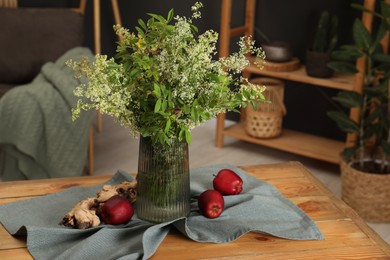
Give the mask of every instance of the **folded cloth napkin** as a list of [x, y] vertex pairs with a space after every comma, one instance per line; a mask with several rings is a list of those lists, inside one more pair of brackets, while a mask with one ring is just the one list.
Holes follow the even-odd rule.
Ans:
[[[247, 174], [243, 170], [228, 164], [219, 164], [190, 170], [191, 181], [192, 207], [190, 215], [185, 218], [180, 218], [166, 223], [154, 224], [138, 219], [136, 214], [128, 224], [118, 226], [104, 225], [84, 230], [73, 229], [62, 226], [58, 224], [69, 210], [79, 201], [88, 197], [95, 196], [102, 185], [87, 187], [73, 187], [58, 193], [22, 201], [0, 205], [0, 221], [10, 234], [19, 235], [27, 235], [27, 247], [35, 259], [146, 259], [152, 256], [169, 231], [171, 226], [175, 227], [190, 239], [200, 242], [226, 243], [234, 240], [250, 231], [265, 233], [282, 238], [298, 240], [322, 240], [323, 236], [313, 221], [301, 210], [280, 194], [276, 188], [269, 184]], [[225, 209], [219, 217], [214, 219], [208, 219], [200, 214], [197, 207], [196, 196], [207, 189], [212, 189], [212, 180], [217, 172], [223, 168], [229, 168], [239, 174], [245, 184], [242, 194], [231, 196], [225, 196]], [[131, 180], [131, 176], [119, 170], [106, 184], [116, 184], [126, 180]]]

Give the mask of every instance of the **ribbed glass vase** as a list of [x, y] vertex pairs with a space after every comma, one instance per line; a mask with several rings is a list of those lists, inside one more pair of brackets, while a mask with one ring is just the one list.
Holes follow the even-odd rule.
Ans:
[[169, 144], [153, 144], [150, 138], [140, 137], [139, 152], [138, 173], [137, 178], [138, 182], [137, 193], [136, 212], [139, 218], [148, 221], [158, 223], [166, 222], [181, 217], [187, 216], [190, 211], [190, 190], [189, 163], [188, 144], [184, 141], [179, 141], [176, 139], [171, 139]]

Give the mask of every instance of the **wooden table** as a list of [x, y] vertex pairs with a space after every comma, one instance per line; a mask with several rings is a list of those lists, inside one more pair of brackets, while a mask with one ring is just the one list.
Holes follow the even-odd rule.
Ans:
[[[249, 166], [241, 167], [249, 173], [272, 184], [277, 188], [288, 198], [302, 209], [314, 220], [325, 236], [325, 240], [319, 241], [297, 241], [282, 239], [257, 233], [249, 233], [233, 242], [225, 244], [202, 243], [194, 242], [175, 232], [171, 232], [165, 239], [152, 259], [208, 259], [213, 258], [236, 259], [354, 259], [390, 259], [390, 246], [384, 241], [348, 206], [336, 197], [316, 179], [300, 163], [294, 162], [282, 164]], [[0, 183], [0, 203], [5, 203], [53, 193], [73, 186], [96, 185], [105, 181], [112, 176], [98, 176], [94, 177], [65, 178], [41, 180], [9, 182]], [[28, 251], [24, 240], [13, 237], [0, 225], [0, 259], [33, 259]]]

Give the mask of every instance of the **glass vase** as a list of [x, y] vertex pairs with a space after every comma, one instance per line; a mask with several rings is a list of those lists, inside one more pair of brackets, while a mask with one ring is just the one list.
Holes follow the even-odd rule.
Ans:
[[138, 173], [137, 178], [138, 182], [137, 193], [136, 212], [139, 218], [148, 221], [158, 223], [166, 222], [180, 217], [184, 217], [188, 215], [190, 211], [190, 190], [189, 163], [188, 144], [184, 141], [179, 141], [175, 138], [170, 140], [170, 144], [153, 144], [150, 138], [140, 137], [139, 152]]

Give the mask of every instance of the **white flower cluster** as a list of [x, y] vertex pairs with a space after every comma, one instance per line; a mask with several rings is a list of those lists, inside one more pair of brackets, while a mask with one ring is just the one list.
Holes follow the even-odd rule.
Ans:
[[191, 9], [193, 13], [192, 17], [193, 19], [197, 19], [201, 18], [201, 14], [200, 10], [203, 6], [204, 5], [200, 2], [196, 2], [191, 8]]
[[[81, 97], [77, 106], [72, 112], [75, 119], [81, 110], [95, 108], [106, 114], [111, 115], [122, 124], [130, 128], [132, 133], [151, 137], [154, 142], [168, 143], [170, 138], [175, 137], [181, 139], [185, 138], [187, 142], [191, 141], [190, 130], [205, 121], [218, 114], [241, 106], [245, 107], [248, 102], [259, 102], [264, 101], [263, 93], [264, 88], [248, 83], [246, 79], [237, 76], [249, 63], [245, 55], [251, 53], [257, 56], [261, 63], [264, 59], [264, 54], [261, 49], [256, 48], [252, 40], [244, 37], [239, 40], [240, 51], [223, 59], [215, 60], [218, 33], [212, 30], [208, 30], [200, 35], [191, 20], [201, 17], [200, 9], [203, 5], [197, 2], [192, 8], [193, 14], [190, 20], [185, 17], [173, 16], [173, 10], [169, 11], [167, 19], [158, 15], [150, 14], [151, 18], [147, 22], [139, 21], [138, 34], [130, 33], [128, 29], [117, 25], [113, 28], [121, 39], [118, 45], [116, 59], [109, 59], [104, 55], [97, 55], [94, 63], [84, 59], [78, 62], [69, 61], [68, 65], [78, 72], [78, 76], [85, 75], [89, 81], [85, 84], [80, 85], [75, 91], [75, 95]], [[169, 24], [171, 20], [175, 21], [174, 25]], [[234, 85], [239, 89], [231, 89]]]

